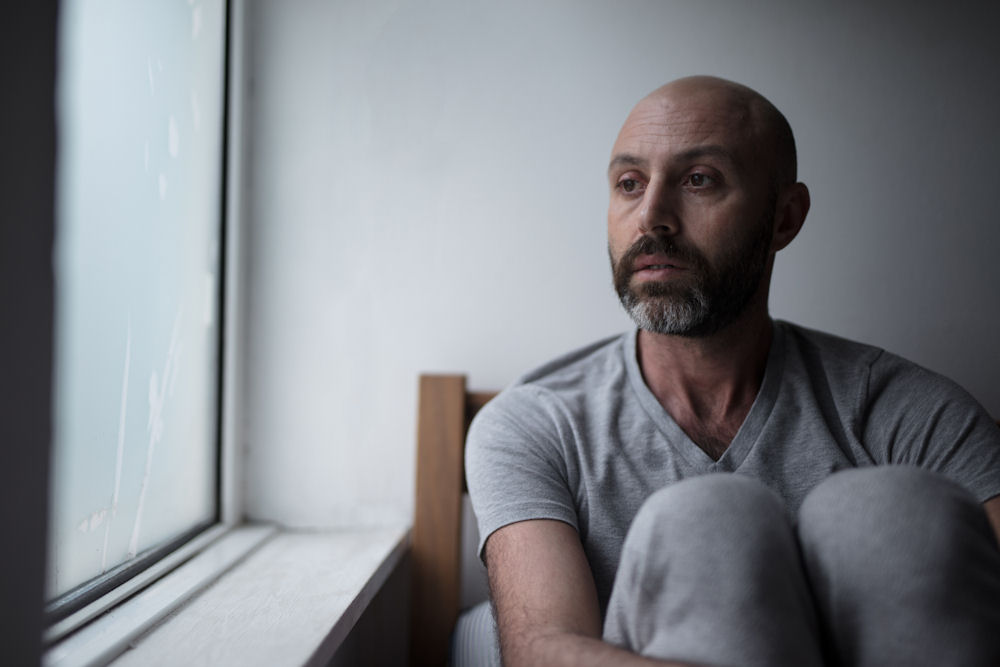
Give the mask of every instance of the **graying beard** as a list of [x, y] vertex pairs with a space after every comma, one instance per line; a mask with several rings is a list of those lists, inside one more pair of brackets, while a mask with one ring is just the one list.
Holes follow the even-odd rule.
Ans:
[[622, 305], [638, 328], [660, 334], [667, 335], [692, 336], [703, 332], [711, 316], [710, 307], [708, 301], [700, 290], [695, 290], [680, 298], [669, 299], [657, 298], [635, 299], [633, 293], [626, 293], [621, 299]]

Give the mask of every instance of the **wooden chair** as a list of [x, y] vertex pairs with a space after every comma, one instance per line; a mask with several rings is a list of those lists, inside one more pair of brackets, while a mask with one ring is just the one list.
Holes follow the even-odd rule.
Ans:
[[458, 618], [460, 601], [460, 543], [462, 495], [466, 489], [463, 460], [466, 434], [473, 415], [495, 396], [495, 392], [468, 392], [465, 375], [421, 375], [419, 381], [415, 513], [411, 539], [412, 566], [410, 662], [414, 666], [444, 666], [448, 660], [450, 636]]

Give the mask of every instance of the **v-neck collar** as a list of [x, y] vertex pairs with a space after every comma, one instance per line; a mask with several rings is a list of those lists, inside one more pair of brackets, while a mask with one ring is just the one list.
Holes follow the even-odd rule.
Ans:
[[627, 336], [623, 348], [624, 360], [631, 385], [641, 405], [665, 438], [667, 445], [674, 449], [694, 471], [702, 473], [735, 471], [740, 466], [755, 443], [773, 409], [780, 386], [784, 367], [785, 351], [785, 328], [778, 322], [772, 322], [772, 341], [761, 386], [748, 414], [730, 445], [716, 462], [690, 438], [663, 407], [645, 383], [638, 364], [637, 349], [637, 329]]

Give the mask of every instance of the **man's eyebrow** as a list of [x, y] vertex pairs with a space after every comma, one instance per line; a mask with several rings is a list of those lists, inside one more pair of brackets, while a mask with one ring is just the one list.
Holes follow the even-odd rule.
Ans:
[[645, 165], [645, 161], [637, 156], [625, 153], [614, 155], [609, 164], [608, 171], [610, 173], [617, 167], [629, 166], [636, 167]]
[[[703, 157], [716, 157], [721, 158], [737, 166], [739, 161], [734, 153], [724, 146], [711, 144], [709, 145], [697, 146], [672, 156], [670, 162], [688, 162]], [[644, 167], [648, 161], [630, 153], [623, 153], [613, 156], [608, 168], [609, 173], [620, 167]]]
[[677, 155], [674, 159], [681, 161], [690, 161], [702, 157], [719, 157], [737, 165], [739, 161], [733, 152], [721, 145], [705, 145], [692, 148]]

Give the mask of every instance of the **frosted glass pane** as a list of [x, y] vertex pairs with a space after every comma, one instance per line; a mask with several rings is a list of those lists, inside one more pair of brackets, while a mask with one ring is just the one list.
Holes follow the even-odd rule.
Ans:
[[58, 102], [58, 141], [56, 273], [56, 359], [49, 596], [57, 596], [216, 515], [217, 411], [223, 123], [224, 3], [207, 0], [68, 0], [61, 3]]

